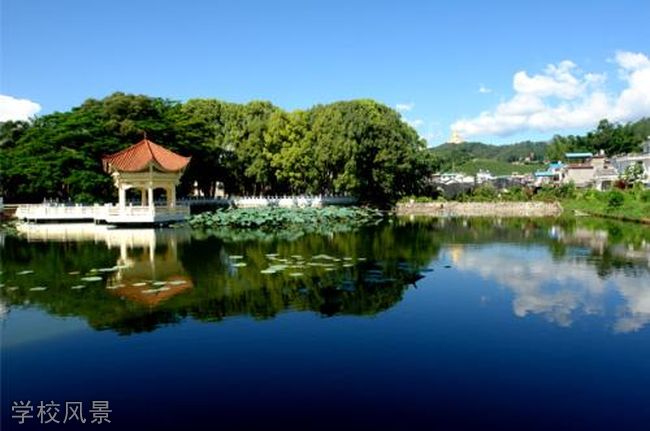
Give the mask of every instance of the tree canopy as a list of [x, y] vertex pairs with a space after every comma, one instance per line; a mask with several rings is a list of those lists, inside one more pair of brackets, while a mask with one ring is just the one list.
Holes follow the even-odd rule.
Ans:
[[563, 136], [557, 135], [553, 137], [547, 149], [547, 158], [551, 160], [564, 160], [566, 152], [580, 152], [585, 151], [594, 153], [594, 154], [602, 152], [608, 156], [637, 152], [641, 150], [641, 144], [650, 132], [650, 118], [645, 118], [636, 122], [624, 124], [613, 123], [605, 119], [601, 120], [595, 130], [588, 132], [585, 136], [573, 135]]
[[435, 158], [426, 150], [426, 143], [393, 109], [371, 100], [355, 100], [316, 106], [308, 110], [287, 112], [264, 100], [238, 104], [211, 99], [194, 99], [183, 103], [148, 96], [115, 93], [101, 100], [90, 99], [67, 112], [58, 112], [38, 117], [30, 122], [7, 122], [0, 125], [0, 191], [7, 201], [26, 202], [52, 198], [81, 202], [108, 201], [116, 197], [110, 178], [102, 170], [100, 157], [120, 150], [139, 141], [144, 131], [150, 139], [180, 154], [192, 156], [192, 161], [182, 179], [180, 194], [188, 193], [195, 183], [207, 196], [214, 192], [217, 182], [223, 183], [228, 194], [247, 195], [265, 195], [298, 193], [354, 195], [367, 202], [387, 204], [404, 195], [417, 193], [434, 167]]

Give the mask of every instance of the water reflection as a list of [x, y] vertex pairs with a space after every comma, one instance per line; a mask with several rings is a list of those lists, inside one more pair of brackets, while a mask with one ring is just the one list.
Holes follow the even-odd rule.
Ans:
[[389, 253], [381, 251], [383, 242], [392, 239], [384, 233], [369, 241], [363, 235], [351, 234], [340, 236], [306, 235], [296, 242], [282, 239], [231, 241], [226, 238], [200, 235], [193, 238], [190, 230], [181, 229], [147, 230], [110, 229], [104, 226], [38, 225], [34, 226], [22, 225], [22, 238], [10, 237], [2, 250], [4, 268], [2, 296], [11, 306], [36, 306], [60, 316], [82, 316], [96, 329], [112, 329], [125, 333], [151, 330], [162, 324], [173, 323], [187, 317], [210, 321], [236, 315], [250, 315], [256, 318], [268, 318], [288, 309], [315, 311], [326, 316], [341, 314], [373, 314], [389, 308], [401, 300], [403, 291], [420, 277], [419, 271], [431, 253], [431, 247], [423, 249], [422, 259], [397, 249]]
[[[229, 316], [244, 315], [267, 319], [287, 310], [310, 311], [324, 315], [372, 315], [393, 307], [402, 300], [405, 291], [422, 277], [424, 287], [435, 287], [439, 270], [452, 279], [468, 275], [490, 282], [510, 293], [513, 313], [519, 317], [538, 315], [559, 326], [569, 327], [583, 315], [605, 319], [615, 333], [640, 330], [650, 322], [650, 231], [642, 226], [586, 219], [575, 221], [537, 220], [488, 220], [418, 219], [403, 220], [359, 231], [325, 235], [274, 236], [221, 231], [216, 235], [181, 230], [112, 229], [100, 226], [40, 225], [24, 228], [22, 237], [7, 236], [1, 249], [3, 266], [0, 301], [5, 313], [18, 306], [39, 307], [54, 315], [84, 317], [93, 328], [115, 330], [123, 334], [148, 330], [188, 318], [214, 322]], [[480, 291], [481, 300], [489, 306], [493, 290]], [[461, 282], [458, 289], [469, 287]]]
[[[548, 238], [552, 241], [542, 246], [530, 244], [523, 248], [520, 244], [491, 244], [468, 247], [451, 246], [444, 251], [461, 271], [479, 274], [483, 279], [495, 281], [501, 286], [511, 291], [513, 296], [512, 307], [514, 314], [519, 317], [535, 314], [542, 315], [549, 321], [565, 327], [571, 326], [575, 319], [581, 316], [596, 315], [607, 317], [610, 312], [615, 317], [611, 326], [615, 332], [628, 332], [640, 329], [650, 321], [650, 246], [648, 230], [641, 226], [593, 221], [582, 226], [570, 225], [553, 225], [548, 230]], [[524, 236], [532, 234], [532, 230], [524, 229]], [[629, 229], [626, 236], [622, 235], [621, 228]]]

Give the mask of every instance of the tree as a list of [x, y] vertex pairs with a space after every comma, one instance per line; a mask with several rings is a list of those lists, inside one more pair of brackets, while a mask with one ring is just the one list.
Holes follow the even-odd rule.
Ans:
[[626, 167], [624, 171], [620, 175], [620, 179], [625, 182], [626, 185], [631, 186], [635, 184], [640, 183], [646, 178], [646, 174], [644, 170], [643, 165], [639, 163], [633, 163]]
[[223, 182], [229, 194], [339, 193], [356, 195], [366, 202], [388, 205], [405, 194], [418, 194], [423, 188], [432, 169], [439, 161], [426, 148], [426, 144], [395, 110], [371, 100], [357, 100], [316, 106], [308, 110], [288, 113], [265, 101], [255, 101], [242, 105], [210, 99], [194, 99], [183, 103], [140, 95], [115, 93], [101, 100], [89, 99], [71, 110], [42, 116], [29, 123], [4, 123], [0, 129], [1, 169], [0, 185], [8, 201], [39, 201], [45, 198], [69, 199], [81, 202], [113, 200], [116, 193], [109, 176], [102, 171], [101, 156], [118, 151], [140, 140], [145, 132], [150, 139], [183, 155], [192, 155], [192, 160], [182, 180], [179, 195], [189, 193], [195, 183], [207, 195], [213, 195], [217, 182]]

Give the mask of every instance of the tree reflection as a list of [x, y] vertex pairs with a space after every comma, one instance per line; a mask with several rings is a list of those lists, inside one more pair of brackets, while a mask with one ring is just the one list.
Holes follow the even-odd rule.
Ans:
[[119, 230], [103, 227], [31, 226], [22, 237], [7, 236], [0, 250], [3, 264], [1, 297], [7, 308], [35, 305], [54, 315], [83, 317], [95, 329], [111, 329], [123, 334], [147, 331], [188, 318], [215, 322], [231, 316], [246, 315], [258, 319], [269, 319], [286, 310], [315, 312], [323, 316], [378, 314], [400, 302], [406, 290], [421, 278], [431, 262], [448, 256], [456, 270], [478, 273], [512, 290], [515, 315], [541, 314], [559, 325], [570, 326], [578, 309], [585, 313], [600, 313], [606, 284], [613, 283], [626, 303], [614, 327], [618, 331], [636, 330], [650, 321], [650, 309], [644, 309], [647, 288], [650, 235], [646, 227], [591, 220], [568, 220], [420, 219], [395, 219], [380, 226], [330, 234], [280, 233], [276, 235], [235, 231], [195, 232], [183, 229], [149, 230]]

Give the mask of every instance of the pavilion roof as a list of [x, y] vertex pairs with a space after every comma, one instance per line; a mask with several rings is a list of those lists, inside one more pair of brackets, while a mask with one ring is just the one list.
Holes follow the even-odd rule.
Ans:
[[161, 170], [172, 172], [176, 172], [181, 170], [186, 167], [192, 157], [183, 157], [149, 140], [145, 137], [139, 142], [119, 152], [102, 157], [102, 161], [104, 168], [107, 172], [115, 171], [132, 172], [137, 172], [145, 170], [151, 163], [155, 163]]

